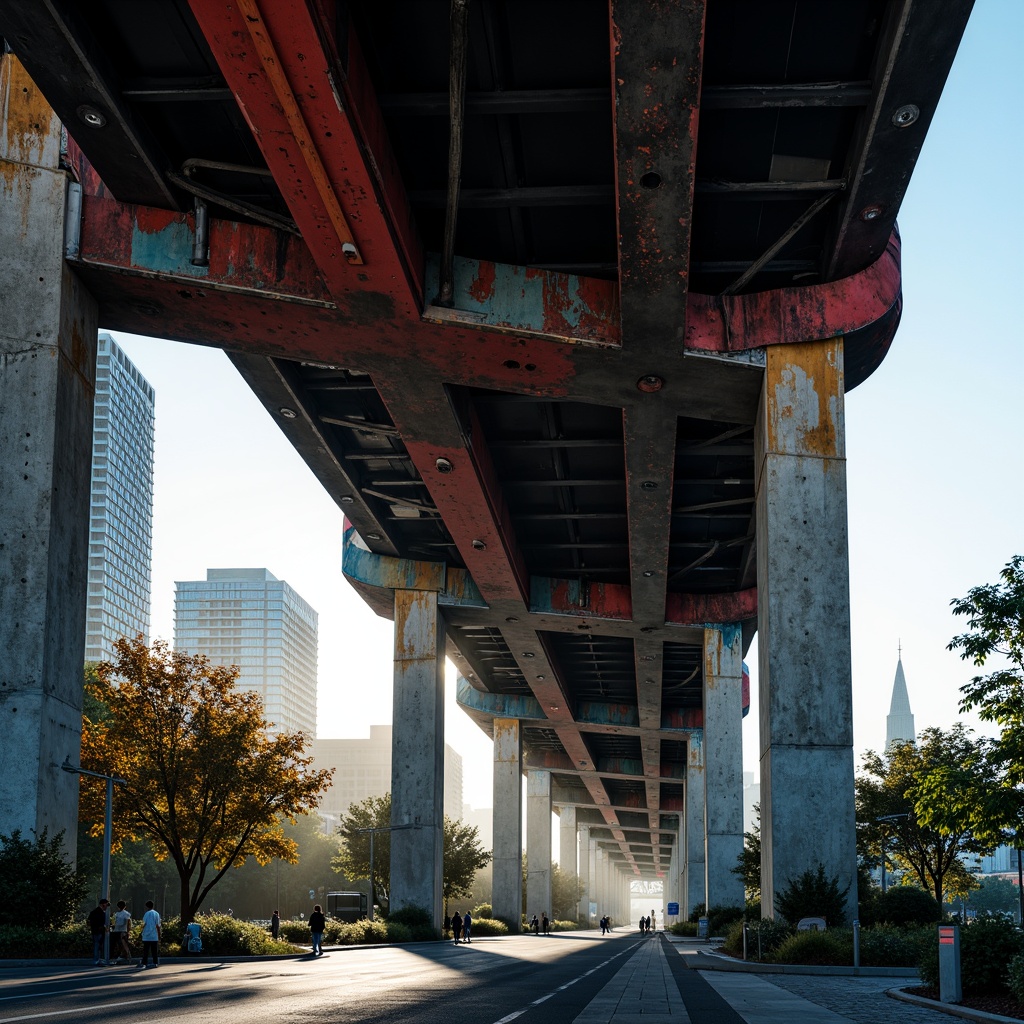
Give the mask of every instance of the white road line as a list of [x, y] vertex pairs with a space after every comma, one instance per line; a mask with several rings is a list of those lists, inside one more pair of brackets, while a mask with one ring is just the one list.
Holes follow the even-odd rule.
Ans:
[[[532, 1008], [536, 1007], [556, 994], [570, 987], [579, 981], [602, 969], [620, 957], [634, 951], [635, 942], [629, 948], [613, 956], [566, 983], [519, 1009], [492, 1023], [495, 1024], [508, 1024], [522, 1015]], [[6, 1024], [1, 1019], [0, 1024]]]
[[[196, 997], [197, 993], [190, 992], [145, 998], [134, 999], [116, 1003], [104, 1003], [88, 1007], [90, 1009], [111, 1009], [136, 1006], [141, 1004]], [[13, 1017], [0, 1018], [0, 1024], [11, 1024], [15, 1022], [48, 1018], [71, 1014], [80, 1014], [83, 1008], [79, 1005], [71, 1008]]]

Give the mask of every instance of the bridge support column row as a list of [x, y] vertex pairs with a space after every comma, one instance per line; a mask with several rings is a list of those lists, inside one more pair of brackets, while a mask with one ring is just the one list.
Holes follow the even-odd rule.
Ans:
[[527, 775], [527, 895], [526, 914], [528, 919], [535, 914], [540, 919], [545, 915], [552, 918], [551, 895], [552, 867], [551, 863], [552, 825], [551, 773], [546, 770], [528, 770]]
[[91, 453], [97, 329], [97, 305], [64, 262], [66, 174], [59, 168], [61, 125], [13, 54], [0, 55], [0, 202], [0, 292], [5, 306], [0, 326], [0, 650], [0, 780], [0, 832], [63, 831], [73, 859], [79, 806], [77, 778], [57, 768], [66, 757], [77, 762], [80, 748], [87, 582]]
[[511, 932], [516, 933], [521, 930], [522, 900], [522, 741], [519, 720], [495, 718], [493, 725], [493, 825], [492, 904], [493, 915], [507, 924]]

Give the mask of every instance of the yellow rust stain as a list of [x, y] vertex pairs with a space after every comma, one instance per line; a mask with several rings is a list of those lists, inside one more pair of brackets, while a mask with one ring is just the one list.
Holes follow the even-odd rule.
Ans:
[[770, 405], [767, 420], [769, 450], [823, 457], [840, 457], [843, 444], [843, 386], [841, 338], [768, 347], [766, 362], [766, 382]]
[[0, 140], [0, 156], [17, 163], [39, 166], [56, 166], [59, 149], [60, 124], [52, 110], [17, 58], [11, 54], [0, 56], [0, 115], [4, 123], [3, 136]]

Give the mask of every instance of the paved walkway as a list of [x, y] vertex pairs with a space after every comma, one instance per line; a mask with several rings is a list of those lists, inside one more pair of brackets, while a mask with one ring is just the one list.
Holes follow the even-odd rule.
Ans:
[[[886, 995], [886, 990], [906, 983], [906, 979], [896, 978], [778, 975], [696, 970], [697, 950], [675, 945], [660, 936], [643, 943], [572, 1024], [849, 1024], [949, 1024], [953, 1019], [947, 1013], [898, 1001]], [[996, 1021], [999, 1017], [974, 1017]]]

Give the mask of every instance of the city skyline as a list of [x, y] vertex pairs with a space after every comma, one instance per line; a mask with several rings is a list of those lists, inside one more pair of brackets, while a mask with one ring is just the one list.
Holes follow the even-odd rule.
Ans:
[[[904, 302], [902, 325], [880, 370], [846, 397], [855, 757], [885, 747], [885, 718], [900, 644], [918, 729], [958, 721], [959, 688], [974, 671], [945, 646], [965, 625], [952, 616], [949, 603], [974, 586], [995, 581], [1001, 568], [1022, 546], [1018, 511], [1023, 496], [1018, 381], [1024, 377], [1024, 347], [1019, 344], [1013, 297], [1024, 269], [1024, 219], [1012, 176], [1022, 150], [1021, 133], [1006, 130], [1024, 98], [1024, 78], [1012, 51], [1024, 33], [1024, 5], [1001, 2], [977, 4], [901, 210]], [[341, 514], [219, 351], [118, 335], [134, 360], [158, 386], [164, 420], [158, 422], [153, 634], [168, 636], [168, 581], [198, 572], [210, 564], [271, 564], [319, 609], [323, 622], [319, 701], [321, 735], [352, 735], [391, 719], [391, 625], [368, 609], [340, 575]], [[478, 728], [453, 708], [449, 697], [446, 738], [465, 758], [467, 803], [490, 805], [490, 745]], [[758, 769], [756, 641], [745, 657], [751, 671], [753, 704], [743, 729], [745, 770]]]

